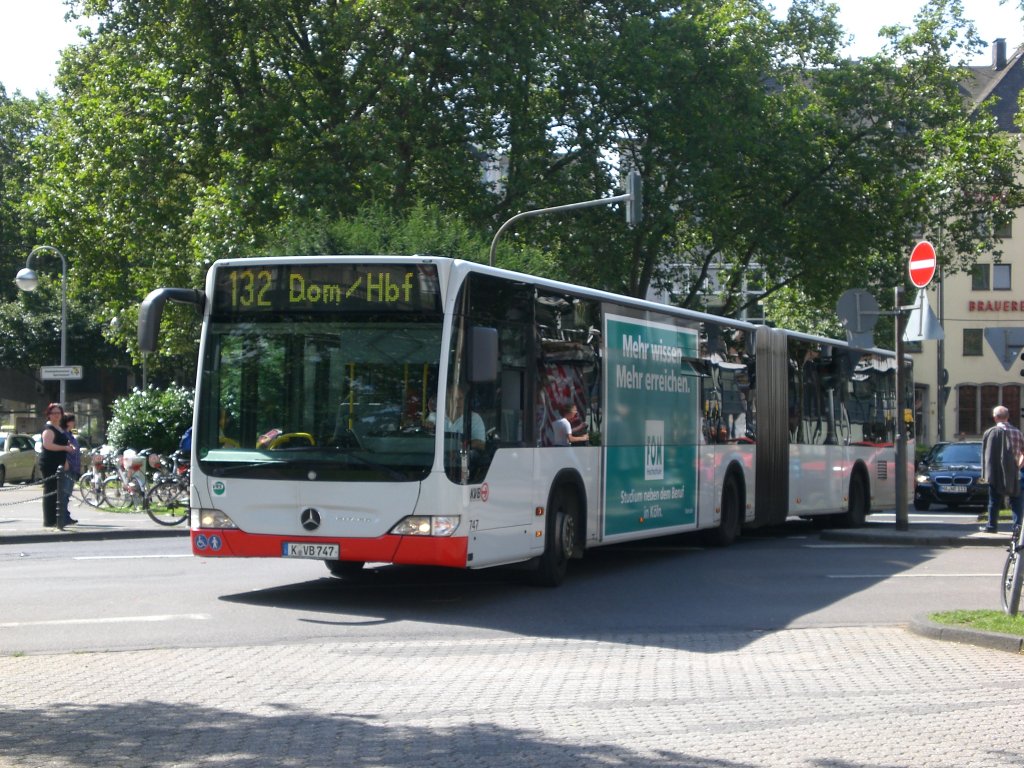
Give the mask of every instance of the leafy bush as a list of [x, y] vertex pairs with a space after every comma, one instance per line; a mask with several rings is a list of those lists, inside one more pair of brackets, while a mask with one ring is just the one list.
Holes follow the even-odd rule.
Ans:
[[107, 439], [117, 449], [136, 449], [151, 448], [160, 453], [170, 453], [177, 449], [181, 435], [192, 423], [194, 394], [191, 389], [175, 385], [159, 390], [151, 386], [145, 390], [135, 389], [129, 395], [115, 400], [112, 406], [113, 416], [108, 425]]

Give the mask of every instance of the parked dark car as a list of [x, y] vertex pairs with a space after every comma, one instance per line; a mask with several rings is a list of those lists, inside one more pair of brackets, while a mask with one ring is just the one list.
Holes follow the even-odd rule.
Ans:
[[936, 443], [918, 465], [915, 480], [914, 508], [919, 511], [927, 511], [932, 504], [941, 504], [953, 509], [962, 506], [986, 506], [988, 502], [988, 485], [981, 482], [982, 446], [980, 441]]

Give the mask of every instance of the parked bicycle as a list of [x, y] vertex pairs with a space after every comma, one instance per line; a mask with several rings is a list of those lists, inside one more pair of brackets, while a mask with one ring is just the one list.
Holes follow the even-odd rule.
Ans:
[[99, 507], [106, 503], [104, 492], [104, 482], [113, 470], [113, 464], [109, 457], [98, 451], [95, 451], [88, 456], [88, 464], [90, 469], [81, 475], [76, 484], [76, 491], [79, 501], [95, 507]]
[[190, 461], [188, 455], [178, 451], [171, 455], [171, 471], [158, 476], [145, 493], [145, 509], [152, 520], [160, 525], [171, 526], [180, 524], [188, 520], [190, 511]]
[[1016, 526], [1013, 532], [1002, 574], [1001, 588], [1001, 599], [1004, 612], [1011, 616], [1016, 616], [1019, 610], [1022, 588], [1022, 580], [1024, 580], [1024, 526]]
[[144, 468], [147, 460], [132, 449], [126, 449], [114, 464], [113, 473], [104, 479], [103, 490], [105, 503], [116, 511], [126, 511], [144, 507], [147, 483]]

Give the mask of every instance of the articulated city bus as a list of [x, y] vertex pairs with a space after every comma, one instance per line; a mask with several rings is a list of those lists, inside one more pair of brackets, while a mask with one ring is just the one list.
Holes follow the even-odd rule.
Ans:
[[911, 378], [898, 398], [893, 353], [653, 303], [457, 260], [430, 257], [324, 256], [221, 260], [211, 266], [204, 291], [166, 287], [152, 292], [141, 306], [139, 334], [142, 351], [154, 350], [162, 308], [168, 300], [197, 304], [203, 313], [194, 420], [190, 527], [193, 553], [205, 557], [319, 558], [335, 576], [351, 575], [367, 562], [479, 568], [520, 563], [545, 586], [561, 583], [569, 561], [594, 546], [700, 530], [711, 543], [729, 544], [746, 528], [779, 524], [792, 515], [860, 526], [871, 508], [894, 506], [896, 421], [913, 406]]

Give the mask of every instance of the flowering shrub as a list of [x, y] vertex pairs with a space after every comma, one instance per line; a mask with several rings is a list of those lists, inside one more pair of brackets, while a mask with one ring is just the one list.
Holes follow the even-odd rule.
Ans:
[[129, 395], [115, 400], [112, 406], [113, 415], [108, 425], [107, 441], [119, 450], [130, 448], [136, 449], [151, 448], [160, 453], [170, 453], [177, 449], [181, 435], [192, 424], [194, 393], [192, 389], [171, 384], [167, 389], [157, 389], [152, 386], [144, 390], [134, 389]]

